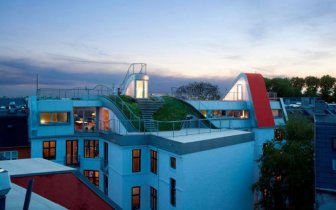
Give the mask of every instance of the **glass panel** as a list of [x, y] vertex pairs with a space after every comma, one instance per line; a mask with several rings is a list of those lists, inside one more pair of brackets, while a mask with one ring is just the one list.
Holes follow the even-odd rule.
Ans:
[[144, 92], [143, 81], [141, 80], [137, 80], [136, 83], [136, 98], [143, 98], [143, 90]]
[[144, 98], [148, 98], [148, 81], [144, 81]]

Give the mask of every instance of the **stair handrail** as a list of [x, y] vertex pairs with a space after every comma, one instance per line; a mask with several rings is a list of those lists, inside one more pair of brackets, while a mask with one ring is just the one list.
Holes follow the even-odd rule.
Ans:
[[117, 100], [121, 101], [122, 107], [122, 111], [126, 117], [127, 117], [125, 113], [124, 112], [124, 106], [126, 110], [129, 111], [132, 117], [133, 118], [128, 119], [131, 120], [138, 120], [142, 119], [135, 114], [134, 113], [129, 107], [125, 101], [124, 103], [124, 101], [121, 97], [117, 95], [113, 95], [114, 101], [117, 105]]
[[139, 73], [142, 74], [147, 74], [147, 64], [145, 63], [131, 63], [129, 67], [123, 81], [120, 86], [121, 89], [123, 90], [125, 88], [125, 84], [130, 76], [134, 74], [135, 74], [135, 67], [136, 65], [140, 65], [141, 66], [140, 69]]

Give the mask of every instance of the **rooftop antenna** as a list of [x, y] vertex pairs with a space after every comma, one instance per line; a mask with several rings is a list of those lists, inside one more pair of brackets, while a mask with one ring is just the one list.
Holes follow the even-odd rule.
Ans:
[[38, 95], [39, 89], [38, 91], [39, 87], [39, 77], [37, 72], [36, 77], [36, 95]]

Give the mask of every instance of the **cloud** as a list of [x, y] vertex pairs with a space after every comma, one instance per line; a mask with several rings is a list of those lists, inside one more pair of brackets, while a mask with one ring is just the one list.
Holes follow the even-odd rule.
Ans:
[[[36, 61], [32, 61], [27, 59], [8, 59], [0, 58], [0, 84], [0, 95], [12, 96], [25, 95], [31, 95], [35, 94], [36, 79], [36, 75], [39, 75], [39, 88], [62, 88], [85, 87], [83, 86], [92, 87], [98, 84], [105, 85], [109, 87], [118, 87], [121, 82], [122, 82], [126, 72], [101, 72], [97, 71], [87, 72], [70, 71], [64, 67], [55, 65], [53, 66], [43, 66], [43, 67], [36, 65]], [[156, 69], [152, 75], [149, 71], [150, 80], [150, 84], [149, 88], [151, 93], [169, 93], [172, 87], [176, 87], [194, 81], [207, 81], [217, 85], [222, 89], [222, 93], [231, 84], [232, 78], [190, 78], [183, 76], [167, 76], [161, 73], [160, 69]], [[77, 58], [80, 62], [83, 59]]]

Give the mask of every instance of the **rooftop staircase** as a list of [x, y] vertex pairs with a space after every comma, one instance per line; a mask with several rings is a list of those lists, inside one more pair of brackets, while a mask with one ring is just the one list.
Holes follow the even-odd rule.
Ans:
[[144, 122], [144, 128], [149, 132], [153, 132], [158, 131], [158, 129], [155, 123], [154, 124], [153, 115], [154, 113], [163, 106], [163, 101], [158, 100], [144, 99], [137, 99], [138, 104], [140, 109], [142, 113], [142, 117]]

